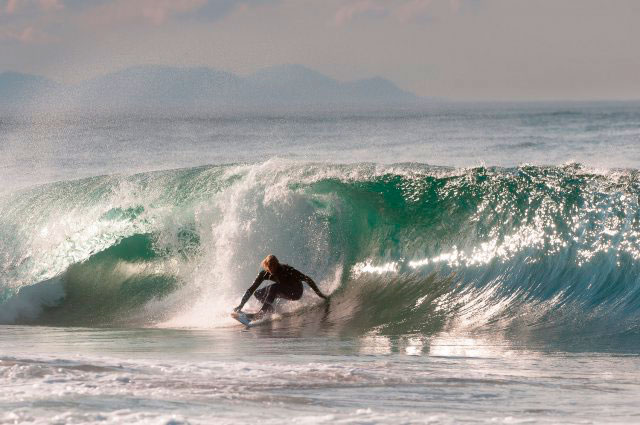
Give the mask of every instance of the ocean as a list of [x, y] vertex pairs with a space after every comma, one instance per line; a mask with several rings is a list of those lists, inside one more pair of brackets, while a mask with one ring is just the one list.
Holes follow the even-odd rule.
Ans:
[[[640, 415], [640, 103], [573, 103], [491, 104], [444, 104], [424, 110], [361, 114], [332, 112], [226, 116], [72, 115], [0, 116], [0, 424], [137, 423], [160, 424], [256, 423], [357, 424], [558, 423], [639, 423]], [[327, 304], [307, 289], [301, 301], [280, 303], [272, 319], [247, 329], [228, 316], [258, 273], [260, 260], [271, 253], [314, 278], [331, 299]], [[253, 312], [260, 306], [254, 298], [244, 309]]]

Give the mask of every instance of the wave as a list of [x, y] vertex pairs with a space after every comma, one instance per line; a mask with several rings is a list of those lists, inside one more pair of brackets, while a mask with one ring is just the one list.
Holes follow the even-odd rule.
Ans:
[[[640, 244], [639, 174], [636, 170], [596, 171], [581, 166], [451, 169], [418, 164], [375, 165], [298, 163], [275, 159], [259, 164], [238, 164], [163, 171], [126, 176], [107, 176], [48, 184], [4, 195], [0, 202], [0, 322], [96, 326], [218, 326], [227, 323], [227, 314], [255, 276], [260, 259], [271, 252], [314, 277], [325, 291], [333, 293], [330, 311], [305, 307], [305, 316], [326, 315], [324, 323], [343, 332], [426, 332], [447, 327], [497, 330], [518, 335], [536, 333], [638, 334], [640, 329]], [[305, 294], [302, 306], [317, 303], [312, 294]], [[282, 305], [283, 313], [297, 304]]]

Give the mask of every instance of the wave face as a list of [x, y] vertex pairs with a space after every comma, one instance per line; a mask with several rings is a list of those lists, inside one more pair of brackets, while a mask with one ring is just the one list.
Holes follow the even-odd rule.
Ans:
[[[323, 309], [309, 292], [301, 302], [281, 306], [290, 326], [320, 317], [325, 325], [346, 332], [413, 333], [449, 328], [492, 329], [515, 334], [549, 333], [559, 336], [582, 332], [592, 335], [638, 335], [640, 328], [640, 180], [637, 171], [596, 172], [577, 165], [545, 167], [446, 169], [417, 164], [382, 166], [373, 164], [333, 165], [270, 160], [264, 163], [204, 167], [124, 176], [106, 176], [39, 186], [1, 197], [0, 209], [0, 322], [102, 326], [177, 326], [210, 327], [228, 323], [227, 316], [257, 273], [259, 261], [270, 252], [316, 278], [321, 288], [333, 294], [331, 305]], [[303, 313], [285, 310], [303, 305]]]

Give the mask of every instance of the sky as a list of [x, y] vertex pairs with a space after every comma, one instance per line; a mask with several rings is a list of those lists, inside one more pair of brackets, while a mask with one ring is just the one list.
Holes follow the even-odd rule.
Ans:
[[416, 94], [462, 100], [611, 100], [640, 99], [640, 0], [211, 0], [0, 0], [0, 69], [42, 75], [61, 82], [74, 83], [133, 65], [150, 64], [211, 67], [244, 75], [269, 66], [284, 64], [302, 64], [341, 81], [381, 76]]

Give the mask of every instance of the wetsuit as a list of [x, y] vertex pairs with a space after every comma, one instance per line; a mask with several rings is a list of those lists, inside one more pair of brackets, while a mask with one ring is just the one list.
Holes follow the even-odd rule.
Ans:
[[[289, 265], [284, 264], [280, 264], [276, 273], [272, 274], [264, 270], [260, 272], [251, 286], [246, 292], [242, 299], [240, 304], [237, 309], [240, 310], [248, 300], [254, 292], [257, 299], [264, 303], [260, 312], [263, 313], [273, 310], [273, 303], [276, 298], [283, 298], [289, 300], [296, 300], [300, 299], [303, 293], [303, 286], [302, 281], [305, 281], [314, 291], [319, 296], [326, 299], [326, 297], [318, 288], [314, 281], [310, 278]], [[264, 280], [270, 280], [276, 282], [257, 291], [256, 290]]]

